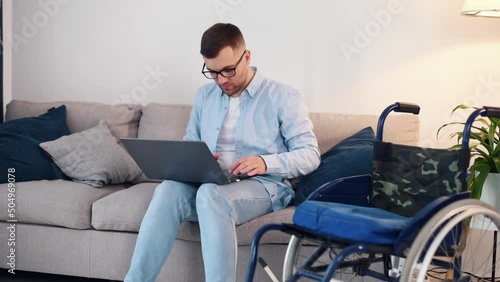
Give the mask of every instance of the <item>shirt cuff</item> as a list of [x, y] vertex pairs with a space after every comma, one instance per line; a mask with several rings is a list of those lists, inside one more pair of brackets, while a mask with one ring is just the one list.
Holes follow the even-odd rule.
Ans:
[[277, 155], [261, 155], [260, 157], [263, 159], [267, 167], [266, 174], [278, 174], [281, 167], [277, 157]]

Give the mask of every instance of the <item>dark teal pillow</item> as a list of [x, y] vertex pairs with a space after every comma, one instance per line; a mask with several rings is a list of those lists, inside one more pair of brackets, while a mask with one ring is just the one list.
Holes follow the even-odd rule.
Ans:
[[321, 162], [319, 167], [312, 173], [301, 178], [295, 187], [296, 189], [294, 204], [298, 205], [304, 201], [315, 189], [326, 183], [342, 177], [365, 174], [370, 174], [372, 170], [373, 150], [375, 139], [374, 130], [370, 127], [366, 127], [353, 135], [345, 139], [334, 146], [321, 156]]
[[39, 146], [39, 143], [54, 140], [65, 135], [69, 135], [69, 130], [66, 121], [66, 106], [63, 105], [59, 107], [51, 109], [46, 113], [37, 117], [21, 118], [0, 124], [0, 183], [6, 183], [8, 180], [8, 171], [13, 168], [16, 172], [12, 173], [11, 181], [15, 179], [16, 182], [46, 179], [48, 180], [57, 179], [68, 179], [65, 175], [45, 153]]

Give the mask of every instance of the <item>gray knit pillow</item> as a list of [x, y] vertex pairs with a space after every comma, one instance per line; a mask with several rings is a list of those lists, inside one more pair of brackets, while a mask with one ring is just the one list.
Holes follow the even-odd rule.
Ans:
[[137, 178], [141, 174], [141, 170], [131, 157], [121, 145], [116, 137], [111, 132], [107, 124], [104, 120], [100, 120], [97, 126], [81, 132], [62, 137], [53, 141], [41, 143], [40, 147], [44, 149], [52, 158], [56, 164], [65, 174], [73, 179], [73, 181], [84, 183], [96, 187], [101, 187], [107, 184], [117, 184], [131, 181]]

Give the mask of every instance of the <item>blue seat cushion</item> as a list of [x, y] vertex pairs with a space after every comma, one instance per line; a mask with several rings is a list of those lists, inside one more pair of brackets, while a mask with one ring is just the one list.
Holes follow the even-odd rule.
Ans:
[[401, 216], [378, 208], [357, 206], [337, 203], [314, 201], [309, 200], [304, 202], [297, 207], [293, 217], [294, 224], [315, 234], [329, 237], [344, 241], [355, 242], [379, 245], [392, 245], [398, 236], [408, 225], [411, 219], [407, 217]]

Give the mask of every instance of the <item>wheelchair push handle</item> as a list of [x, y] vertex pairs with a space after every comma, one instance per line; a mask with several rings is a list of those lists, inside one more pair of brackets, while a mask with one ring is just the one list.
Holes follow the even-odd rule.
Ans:
[[479, 115], [494, 118], [500, 118], [500, 108], [497, 107], [485, 106], [484, 107], [476, 109], [475, 111], [470, 114], [465, 124], [463, 132], [463, 137], [462, 148], [464, 149], [468, 149], [469, 147], [469, 142], [472, 126], [475, 120]]
[[420, 106], [417, 105], [412, 103], [403, 103], [397, 102], [395, 103], [396, 107], [394, 110], [396, 112], [412, 113], [413, 114], [418, 115], [420, 111]]
[[411, 113], [417, 115], [418, 115], [420, 111], [420, 107], [416, 104], [410, 103], [395, 102], [395, 103], [386, 107], [380, 116], [378, 122], [377, 127], [377, 131], [376, 140], [378, 141], [382, 141], [383, 135], [383, 128], [385, 121], [385, 120], [391, 111], [398, 112], [407, 113]]
[[483, 116], [486, 116], [496, 118], [500, 118], [500, 108], [498, 107], [484, 106], [485, 112]]

